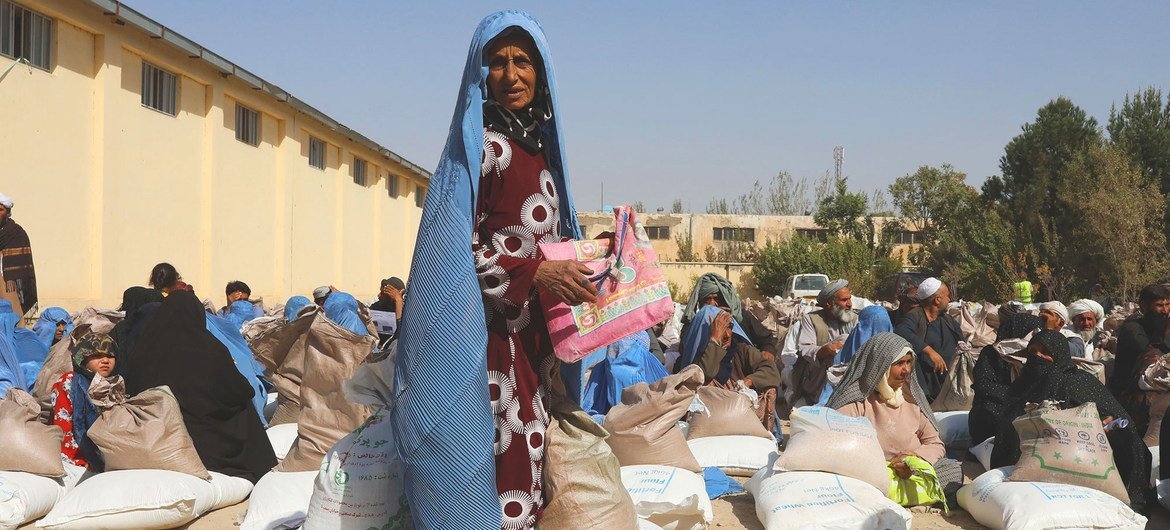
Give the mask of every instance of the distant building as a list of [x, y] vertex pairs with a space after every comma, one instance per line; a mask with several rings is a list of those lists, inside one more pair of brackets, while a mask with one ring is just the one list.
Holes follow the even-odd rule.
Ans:
[[[637, 218], [643, 225], [660, 260], [669, 262], [680, 261], [678, 240], [690, 237], [693, 251], [704, 261], [708, 261], [705, 255], [709, 247], [716, 254], [737, 247], [749, 246], [755, 249], [762, 249], [768, 241], [779, 242], [798, 235], [825, 240], [829, 232], [816, 224], [812, 216], [790, 216], [640, 213]], [[613, 214], [609, 212], [579, 212], [578, 218], [586, 237], [591, 237], [601, 232], [613, 229]], [[905, 259], [906, 252], [919, 246], [918, 231], [900, 229], [893, 235], [893, 256]], [[882, 230], [893, 218], [881, 217], [874, 220], [879, 236], [883, 235]]]
[[375, 293], [380, 278], [407, 275], [430, 173], [261, 78], [143, 14], [113, 0], [0, 0], [0, 190], [15, 199], [14, 216], [32, 237], [42, 307], [117, 306], [124, 288], [145, 283], [152, 265], [163, 260], [175, 265], [200, 296], [223, 302], [223, 287], [229, 280], [242, 279], [271, 304], [327, 283], [363, 296]]

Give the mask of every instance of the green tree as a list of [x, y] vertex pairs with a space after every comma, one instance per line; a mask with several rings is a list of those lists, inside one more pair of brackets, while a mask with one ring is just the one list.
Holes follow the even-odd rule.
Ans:
[[677, 261], [682, 262], [694, 262], [701, 261], [694, 248], [694, 240], [691, 233], [688, 231], [680, 233], [675, 237], [675, 241], [678, 251]]
[[672, 205], [671, 209], [671, 213], [676, 214], [680, 214], [684, 213], [683, 203], [681, 199], [675, 199]]
[[641, 201], [636, 201], [631, 207], [634, 212], [641, 213], [645, 213], [645, 204]]
[[848, 192], [847, 178], [841, 177], [835, 184], [835, 191], [820, 201], [814, 220], [817, 225], [828, 230], [831, 235], [848, 237], [863, 242], [872, 240], [872, 232], [868, 231], [864, 217], [868, 211], [868, 199], [865, 194]]
[[811, 238], [796, 237], [777, 243], [769, 242], [760, 251], [752, 271], [759, 290], [767, 296], [783, 294], [785, 280], [792, 275], [803, 273], [822, 273], [834, 278], [841, 277], [849, 280], [853, 291], [859, 296], [875, 298], [879, 296], [878, 288], [901, 267], [900, 262], [860, 241], [854, 239], [832, 238], [825, 242]]
[[1078, 209], [1068, 212], [1067, 220], [1077, 226], [1077, 232], [1084, 244], [1077, 245], [1072, 255], [1078, 260], [1074, 265], [1080, 270], [1078, 290], [1083, 295], [1093, 283], [1099, 283], [1128, 300], [1136, 299], [1137, 292], [1145, 285], [1164, 279], [1168, 269], [1166, 262], [1158, 257], [1164, 255], [1166, 244], [1163, 220], [1167, 198], [1159, 191], [1158, 183], [1151, 181], [1143, 166], [1133, 161], [1124, 147], [1099, 143], [1073, 159], [1065, 171], [1071, 184], [1061, 191], [1066, 201], [1081, 205]]
[[717, 214], [760, 215], [803, 215], [811, 209], [812, 203], [808, 196], [808, 183], [806, 179], [797, 179], [785, 171], [781, 171], [765, 186], [760, 181], [756, 181], [749, 192], [729, 200], [720, 198], [710, 200], [706, 213]]
[[1070, 161], [1101, 140], [1101, 134], [1096, 121], [1068, 99], [1061, 97], [1040, 108], [1035, 121], [1024, 125], [1021, 133], [1008, 143], [1000, 163], [1002, 178], [993, 179], [984, 186], [985, 197], [1000, 206], [1004, 218], [1020, 230], [1021, 247], [1033, 248], [1032, 271], [1045, 267], [1052, 271], [1052, 277], [1059, 279], [1070, 277], [1076, 271], [1069, 270], [1061, 260], [1062, 250], [1078, 239], [1072, 227], [1062, 221], [1064, 214], [1076, 206], [1061, 200], [1060, 191], [1069, 184], [1063, 170]]
[[[1163, 104], [1161, 91], [1152, 87], [1131, 96], [1127, 93], [1120, 111], [1114, 105], [1111, 109], [1107, 128], [1111, 141], [1123, 150], [1139, 167], [1147, 182], [1157, 185], [1162, 194], [1170, 193], [1170, 100]], [[1164, 234], [1170, 239], [1170, 208], [1164, 208]]]

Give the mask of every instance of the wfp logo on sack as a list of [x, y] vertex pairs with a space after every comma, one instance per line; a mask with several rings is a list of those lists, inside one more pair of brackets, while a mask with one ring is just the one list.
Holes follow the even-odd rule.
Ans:
[[349, 474], [343, 470], [340, 469], [335, 472], [333, 477], [334, 481], [338, 486], [342, 486], [346, 485], [349, 481]]

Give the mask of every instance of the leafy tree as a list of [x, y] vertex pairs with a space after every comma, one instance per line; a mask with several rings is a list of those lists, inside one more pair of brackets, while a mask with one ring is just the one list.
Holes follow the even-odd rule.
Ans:
[[1166, 243], [1163, 219], [1167, 197], [1158, 191], [1158, 183], [1150, 181], [1145, 167], [1132, 161], [1125, 147], [1099, 143], [1073, 159], [1065, 171], [1071, 184], [1062, 190], [1063, 199], [1081, 206], [1068, 214], [1068, 221], [1075, 224], [1082, 243], [1076, 246], [1069, 259], [1080, 270], [1078, 291], [1085, 294], [1093, 283], [1098, 283], [1132, 301], [1144, 285], [1163, 280], [1168, 269], [1166, 262], [1159, 258], [1164, 255]]
[[828, 230], [831, 235], [844, 236], [860, 241], [868, 241], [872, 238], [864, 220], [868, 210], [868, 200], [865, 194], [848, 192], [847, 178], [842, 177], [835, 183], [835, 192], [825, 197], [818, 205], [818, 209], [814, 217], [816, 224]]
[[683, 203], [681, 199], [675, 199], [672, 205], [671, 209], [671, 213], [676, 214], [680, 214], [684, 213]]
[[678, 251], [677, 261], [682, 262], [694, 262], [701, 261], [694, 249], [694, 240], [692, 235], [689, 231], [680, 233], [675, 237], [675, 241]]
[[822, 273], [834, 278], [841, 277], [849, 280], [853, 291], [859, 296], [879, 297], [878, 287], [901, 267], [901, 262], [871, 247], [864, 242], [852, 239], [830, 238], [824, 242], [812, 238], [796, 237], [777, 243], [769, 242], [760, 251], [753, 270], [758, 289], [767, 296], [780, 295], [786, 287], [784, 283], [787, 278], [795, 274], [806, 273]]
[[1061, 97], [1040, 108], [1035, 121], [1024, 125], [1021, 133], [1008, 143], [1000, 163], [1002, 177], [985, 185], [986, 198], [999, 204], [1006, 220], [1020, 229], [1021, 247], [1033, 248], [1035, 259], [1030, 268], [1048, 267], [1056, 278], [1064, 278], [1073, 273], [1061, 263], [1060, 255], [1065, 245], [1072, 244], [1077, 238], [1068, 225], [1061, 222], [1062, 216], [1076, 206], [1061, 200], [1060, 190], [1069, 185], [1063, 169], [1072, 159], [1100, 141], [1101, 133], [1095, 120], [1066, 98]]
[[709, 203], [706, 213], [717, 214], [760, 215], [803, 215], [811, 209], [812, 203], [808, 196], [808, 184], [806, 179], [797, 179], [785, 171], [780, 171], [765, 187], [760, 181], [756, 181], [749, 192], [732, 199], [712, 199]]
[[712, 199], [709, 203], [706, 210], [706, 214], [717, 214], [726, 215], [731, 213], [731, 212], [726, 199]]
[[[1131, 96], [1127, 94], [1121, 109], [1112, 106], [1107, 128], [1111, 141], [1127, 153], [1140, 169], [1147, 182], [1157, 185], [1162, 194], [1170, 193], [1170, 100], [1163, 104], [1161, 91], [1152, 87]], [[1164, 234], [1170, 239], [1170, 208], [1163, 208], [1167, 211], [1164, 216]]]
[[645, 204], [641, 201], [636, 201], [631, 207], [635, 212], [640, 213], [645, 213]]

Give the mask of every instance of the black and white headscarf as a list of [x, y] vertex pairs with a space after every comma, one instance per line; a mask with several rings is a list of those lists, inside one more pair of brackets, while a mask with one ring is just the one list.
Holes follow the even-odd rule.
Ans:
[[[907, 353], [914, 354], [909, 342], [894, 333], [878, 333], [871, 337], [852, 360], [846, 373], [828, 400], [827, 407], [837, 409], [853, 403], [865, 400], [879, 385], [879, 381], [887, 377], [893, 363]], [[909, 377], [905, 384], [910, 386], [910, 392], [914, 402], [934, 426], [938, 427], [929, 403], [926, 399], [916, 377]]]
[[496, 131], [507, 136], [517, 142], [530, 151], [537, 152], [543, 149], [544, 145], [542, 126], [552, 118], [551, 99], [549, 95], [547, 85], [542, 81], [538, 81], [538, 85], [532, 102], [523, 109], [513, 111], [505, 107], [493, 99], [489, 97], [483, 107], [484, 123]]

